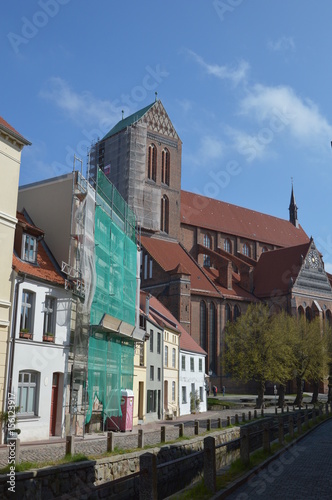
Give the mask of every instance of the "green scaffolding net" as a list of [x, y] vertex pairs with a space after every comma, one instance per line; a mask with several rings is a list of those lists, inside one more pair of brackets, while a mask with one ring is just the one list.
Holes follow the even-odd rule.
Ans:
[[133, 213], [120, 195], [104, 174], [100, 170], [96, 190], [95, 227], [94, 235], [95, 245], [95, 289], [90, 312], [90, 325], [96, 325], [93, 327], [94, 335], [89, 339], [88, 358], [88, 405], [89, 409], [86, 418], [86, 422], [90, 421], [93, 405], [96, 398], [102, 403], [104, 418], [114, 416], [121, 416], [121, 389], [133, 389], [133, 373], [134, 343], [118, 336], [116, 332], [109, 334], [97, 329], [104, 315], [107, 314], [130, 325], [135, 326], [136, 311], [136, 291], [137, 249], [135, 235], [135, 218]]
[[96, 398], [103, 406], [103, 418], [122, 415], [121, 408], [121, 389], [128, 388], [132, 389], [133, 383], [134, 349], [133, 344], [124, 342], [122, 339], [111, 337], [107, 338], [104, 333], [96, 332], [89, 340], [88, 377], [88, 409], [86, 417], [86, 423], [90, 421], [93, 409], [93, 405]]

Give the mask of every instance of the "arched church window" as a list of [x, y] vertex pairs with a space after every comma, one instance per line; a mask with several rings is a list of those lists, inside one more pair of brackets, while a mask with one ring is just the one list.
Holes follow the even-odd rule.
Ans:
[[[211, 249], [211, 237], [207, 234], [205, 234], [203, 240], [203, 244], [206, 248]], [[210, 256], [204, 254], [203, 257], [203, 266], [206, 267], [210, 267], [211, 265]]]
[[250, 248], [248, 244], [244, 242], [242, 250], [243, 255], [248, 256], [246, 257], [250, 257]]
[[161, 200], [161, 208], [160, 225], [160, 229], [162, 232], [169, 233], [169, 201], [168, 196], [164, 195]]
[[170, 180], [170, 153], [169, 151], [166, 147], [162, 152], [162, 161], [161, 178], [161, 182], [169, 186]]
[[240, 317], [241, 313], [239, 306], [235, 305], [234, 308], [234, 321], [238, 321], [236, 320]]
[[206, 303], [202, 300], [200, 303], [200, 344], [202, 348], [206, 350], [206, 338], [207, 318], [207, 308]]
[[227, 322], [232, 320], [231, 313], [231, 308], [229, 304], [226, 304], [225, 307], [225, 324], [226, 326]]
[[156, 182], [157, 164], [157, 150], [155, 145], [154, 144], [150, 144], [148, 150], [148, 178]]
[[229, 253], [231, 253], [231, 241], [227, 238], [226, 240], [225, 238], [224, 245], [224, 250]]

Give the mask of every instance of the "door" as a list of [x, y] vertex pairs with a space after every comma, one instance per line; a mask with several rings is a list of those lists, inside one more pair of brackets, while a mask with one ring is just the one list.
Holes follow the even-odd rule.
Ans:
[[58, 391], [59, 375], [56, 373], [53, 374], [52, 387], [51, 401], [50, 418], [50, 435], [54, 437], [56, 430], [56, 417], [57, 411]]
[[144, 382], [139, 382], [139, 386], [138, 405], [138, 418], [139, 420], [143, 420], [143, 410], [144, 388]]
[[168, 382], [166, 379], [164, 382], [164, 411], [168, 411]]

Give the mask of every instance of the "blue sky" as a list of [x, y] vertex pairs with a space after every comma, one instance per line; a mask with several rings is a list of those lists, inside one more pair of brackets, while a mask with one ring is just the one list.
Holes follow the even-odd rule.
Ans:
[[272, 0], [206, 0], [130, 1], [42, 0], [25, 2], [11, 0], [2, 11], [0, 62], [3, 69], [1, 116], [33, 143], [23, 151], [20, 183], [25, 184], [71, 171], [74, 152], [86, 162], [87, 149], [93, 140], [104, 135], [121, 117], [121, 109], [128, 115], [152, 102], [157, 91], [183, 143], [182, 170], [182, 188], [287, 219], [292, 176], [300, 222], [309, 236], [313, 236], [328, 268], [332, 272], [332, 231], [330, 201], [332, 170], [332, 100], [331, 35], [332, 3], [327, 0], [295, 0], [291, 2]]

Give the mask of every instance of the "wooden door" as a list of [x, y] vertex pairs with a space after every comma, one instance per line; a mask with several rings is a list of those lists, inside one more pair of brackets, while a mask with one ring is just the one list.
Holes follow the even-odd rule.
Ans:
[[58, 393], [58, 389], [59, 375], [56, 373], [53, 374], [52, 387], [51, 401], [50, 418], [50, 435], [54, 437], [56, 430], [56, 419], [57, 409]]

